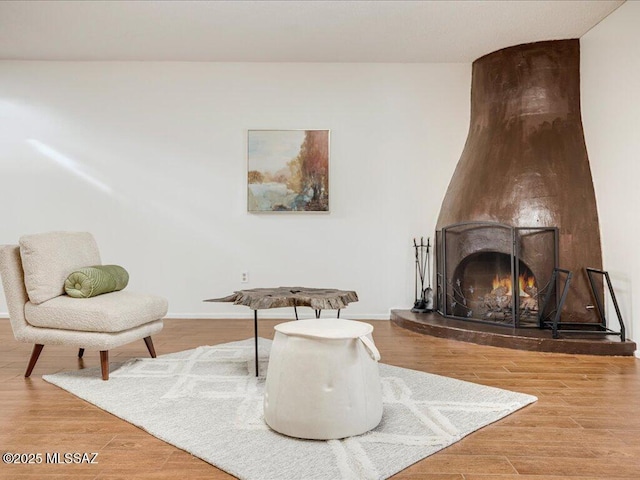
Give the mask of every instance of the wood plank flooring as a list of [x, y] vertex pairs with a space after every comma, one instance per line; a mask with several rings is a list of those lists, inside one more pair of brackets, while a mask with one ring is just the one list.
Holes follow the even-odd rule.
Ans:
[[[640, 379], [639, 360], [632, 357], [602, 357], [519, 351], [476, 345], [426, 336], [403, 329], [387, 321], [374, 321], [374, 338], [385, 363], [536, 395], [538, 402], [469, 436], [448, 448], [410, 467], [392, 478], [399, 480], [612, 480], [640, 478]], [[14, 341], [8, 320], [0, 320], [0, 453], [98, 452], [98, 464], [66, 465], [0, 465], [0, 479], [91, 480], [227, 479], [233, 477], [42, 380], [42, 374], [100, 365], [98, 351], [87, 350], [80, 361], [74, 348], [49, 346], [45, 347], [30, 379], [22, 378], [33, 346]], [[152, 339], [159, 355], [205, 345], [211, 345], [253, 337], [252, 320], [167, 320], [163, 331]], [[144, 342], [140, 341], [109, 352], [112, 362], [148, 355]], [[260, 336], [273, 338], [274, 320], [260, 320]]]

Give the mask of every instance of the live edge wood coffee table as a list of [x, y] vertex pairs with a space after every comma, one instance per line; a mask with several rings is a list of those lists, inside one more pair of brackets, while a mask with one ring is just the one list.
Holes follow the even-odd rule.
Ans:
[[337, 317], [339, 318], [340, 310], [346, 307], [349, 303], [359, 301], [356, 291], [349, 291], [333, 289], [324, 289], [300, 287], [280, 287], [276, 288], [258, 288], [237, 291], [227, 297], [203, 300], [207, 302], [232, 302], [237, 305], [245, 305], [254, 311], [255, 366], [256, 370], [256, 376], [258, 376], [258, 310], [285, 307], [293, 307], [297, 321], [298, 318], [297, 307], [310, 307], [314, 309], [316, 318], [320, 318], [321, 311], [326, 309], [337, 310]]

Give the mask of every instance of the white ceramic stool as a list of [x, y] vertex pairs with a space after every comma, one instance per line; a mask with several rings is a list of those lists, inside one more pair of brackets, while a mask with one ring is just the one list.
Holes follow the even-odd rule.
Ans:
[[373, 327], [366, 323], [341, 319], [314, 319], [288, 322], [275, 326], [276, 332], [270, 355], [265, 387], [264, 416], [266, 423], [274, 430], [289, 436], [307, 439], [335, 439], [362, 434], [376, 427], [382, 418], [382, 399], [378, 365], [380, 355], [371, 337]]

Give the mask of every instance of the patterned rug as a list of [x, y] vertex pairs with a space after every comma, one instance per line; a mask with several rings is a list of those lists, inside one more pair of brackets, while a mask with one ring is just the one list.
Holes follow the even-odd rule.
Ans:
[[[342, 440], [316, 441], [293, 439], [270, 430], [262, 420], [264, 377], [255, 377], [253, 338], [243, 341], [211, 346], [160, 356], [156, 359], [136, 359], [123, 364], [112, 364], [110, 381], [102, 382], [99, 367], [44, 376], [46, 381], [56, 385], [239, 478], [248, 480], [385, 479], [418, 461], [456, 442], [472, 432], [498, 420], [537, 400], [532, 396], [397, 367], [380, 364], [384, 409], [382, 423], [371, 432]], [[271, 340], [259, 339], [261, 376], [266, 370]]]

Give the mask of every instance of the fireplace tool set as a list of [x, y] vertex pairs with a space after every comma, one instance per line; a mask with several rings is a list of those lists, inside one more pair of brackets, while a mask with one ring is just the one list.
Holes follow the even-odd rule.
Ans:
[[[415, 313], [421, 313], [432, 312], [434, 300], [431, 284], [430, 249], [430, 238], [428, 238], [426, 244], [421, 236], [419, 245], [414, 237], [413, 242], [413, 247], [415, 251], [415, 298], [414, 307], [410, 310]], [[420, 292], [418, 297], [418, 277], [420, 280]], [[425, 281], [428, 277], [428, 285], [425, 289]]]

